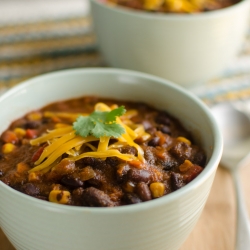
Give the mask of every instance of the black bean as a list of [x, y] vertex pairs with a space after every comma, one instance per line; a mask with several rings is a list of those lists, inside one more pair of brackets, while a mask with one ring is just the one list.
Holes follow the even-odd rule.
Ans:
[[137, 169], [133, 168], [128, 171], [128, 176], [127, 174], [128, 179], [134, 182], [142, 182], [149, 183], [151, 179], [151, 173], [149, 171], [142, 169]]
[[129, 154], [136, 155], [137, 153], [137, 149], [135, 147], [131, 146], [125, 146], [121, 148], [120, 147], [120, 152], [123, 154]]
[[146, 132], [152, 135], [154, 135], [157, 130], [156, 127], [152, 127], [154, 128], [150, 128], [146, 130]]
[[158, 165], [162, 166], [164, 170], [169, 170], [178, 166], [179, 166], [180, 163], [174, 158], [172, 157], [168, 157], [164, 160], [158, 159], [157, 161], [157, 165]]
[[62, 184], [71, 188], [73, 188], [82, 187], [84, 184], [85, 183], [78, 178], [73, 176], [63, 176], [61, 180], [61, 182]]
[[174, 157], [179, 158], [183, 161], [187, 159], [190, 159], [192, 154], [192, 148], [187, 144], [183, 142], [179, 142], [177, 143], [172, 147], [171, 147], [169, 151]]
[[152, 147], [146, 147], [144, 150], [144, 156], [148, 163], [152, 165], [154, 165], [157, 159], [154, 154], [153, 149]]
[[117, 178], [117, 179], [119, 182], [123, 181], [127, 173], [130, 169], [130, 166], [126, 163], [122, 163], [118, 165], [117, 168], [116, 174]]
[[157, 115], [155, 119], [156, 123], [167, 125], [170, 125], [170, 120], [169, 115], [165, 112], [163, 111], [161, 112]]
[[123, 202], [124, 200], [125, 204], [134, 204], [141, 203], [142, 201], [136, 194], [132, 193], [125, 193], [123, 197]]
[[24, 128], [27, 129], [34, 129], [39, 127], [40, 126], [40, 122], [38, 121], [28, 121], [24, 124]]
[[85, 189], [82, 196], [83, 205], [85, 206], [94, 207], [111, 207], [115, 206], [115, 204], [110, 198], [107, 194], [100, 190], [93, 187], [88, 187], [90, 188]]
[[191, 159], [192, 163], [193, 163], [200, 166], [205, 166], [206, 160], [206, 156], [204, 152], [197, 147], [193, 147], [192, 152], [192, 157]]
[[92, 157], [85, 157], [87, 158], [83, 158], [81, 161], [84, 166], [90, 166], [94, 168], [102, 168], [102, 170], [105, 166], [106, 162], [100, 159]]
[[155, 147], [159, 145], [160, 138], [159, 137], [155, 137], [153, 138], [148, 142], [148, 146], [150, 146]]
[[171, 172], [171, 185], [173, 190], [175, 190], [179, 189], [184, 186], [184, 184], [180, 174], [179, 173]]
[[171, 130], [169, 126], [165, 125], [160, 125], [159, 128], [160, 131], [166, 134], [170, 134], [169, 135], [171, 134]]
[[106, 159], [106, 163], [111, 166], [114, 167], [118, 165], [119, 163], [119, 159], [116, 157], [109, 157]]
[[137, 184], [136, 188], [136, 192], [139, 197], [142, 201], [147, 201], [152, 199], [151, 191], [150, 190], [148, 186], [145, 182], [141, 182]]
[[142, 124], [145, 130], [148, 130], [152, 128], [153, 126], [154, 125], [150, 122], [151, 121], [146, 120], [142, 121]]
[[40, 191], [40, 190], [37, 186], [32, 183], [27, 183], [22, 186], [23, 192], [31, 196], [35, 196], [39, 195]]
[[44, 117], [42, 119], [42, 124], [47, 124], [52, 120], [50, 118]]

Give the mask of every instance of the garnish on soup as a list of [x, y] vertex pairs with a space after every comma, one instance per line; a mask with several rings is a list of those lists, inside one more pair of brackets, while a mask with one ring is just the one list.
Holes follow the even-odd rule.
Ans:
[[[117, 117], [121, 116], [122, 115], [127, 111], [125, 109], [122, 105], [121, 107], [110, 110], [110, 108], [104, 104], [100, 103], [99, 102], [96, 106], [95, 111], [88, 116], [82, 116], [78, 117], [76, 122], [74, 122], [74, 129], [76, 130], [76, 134], [78, 134], [84, 137], [91, 135], [96, 136], [94, 137], [99, 138], [103, 136], [115, 137], [116, 138], [120, 137], [125, 131], [125, 130], [117, 121]], [[99, 109], [103, 110], [105, 111], [99, 111]]]
[[[58, 128], [50, 131], [46, 134], [30, 141], [30, 145], [39, 145], [46, 142], [49, 144], [43, 150], [38, 160], [34, 164], [38, 166], [30, 170], [29, 172], [41, 171], [46, 172], [50, 170], [53, 166], [59, 162], [63, 154], [67, 154], [69, 158], [68, 159], [74, 162], [87, 157], [103, 158], [110, 157], [117, 157], [123, 160], [129, 161], [134, 160], [143, 160], [143, 151], [138, 144], [134, 143], [134, 139], [138, 138], [141, 134], [145, 132], [142, 127], [140, 133], [136, 133], [136, 129], [133, 130], [124, 124], [118, 117], [124, 114], [125, 110], [123, 106], [111, 110], [108, 106], [103, 103], [97, 103], [95, 106], [95, 111], [88, 115], [84, 116], [80, 115], [73, 124], [73, 127], [66, 124], [57, 124]], [[120, 147], [121, 143], [125, 145], [135, 146], [138, 151], [138, 159], [134, 155], [121, 153], [116, 149]], [[89, 143], [96, 142], [98, 143], [97, 148]], [[110, 139], [117, 139], [114, 143], [110, 143]], [[69, 113], [67, 117], [71, 117]], [[86, 151], [86, 147], [90, 149]]]
[[111, 207], [138, 203], [158, 198], [168, 194], [184, 186], [194, 179], [203, 169], [206, 161], [206, 157], [202, 149], [193, 143], [191, 134], [185, 130], [178, 120], [164, 111], [158, 110], [143, 103], [123, 101], [93, 97], [84, 97], [50, 104], [40, 110], [32, 112], [15, 121], [11, 125], [1, 136], [0, 145], [1, 149], [0, 160], [0, 180], [17, 190], [31, 196], [52, 202], [69, 205], [82, 206]]

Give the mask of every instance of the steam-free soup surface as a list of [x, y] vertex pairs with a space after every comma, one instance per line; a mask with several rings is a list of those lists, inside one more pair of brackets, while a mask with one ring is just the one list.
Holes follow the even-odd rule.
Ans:
[[[66, 205], [100, 207], [110, 207], [140, 203], [159, 198], [177, 190], [186, 185], [200, 174], [205, 166], [206, 158], [204, 151], [194, 143], [191, 133], [185, 129], [178, 120], [164, 111], [156, 109], [144, 103], [99, 98], [94, 96], [86, 96], [81, 98], [53, 103], [39, 110], [33, 111], [13, 122], [7, 130], [0, 137], [0, 180], [14, 189], [33, 197], [47, 201]], [[105, 122], [103, 117], [115, 109], [112, 115], [117, 114], [126, 108], [126, 113], [115, 116], [115, 121]], [[123, 131], [121, 135], [112, 136], [114, 131], [106, 132], [113, 126], [115, 131], [119, 126]], [[77, 120], [80, 114], [82, 119]], [[83, 126], [89, 122], [88, 127]], [[85, 135], [86, 129], [90, 131]], [[98, 139], [96, 133], [100, 135]]]

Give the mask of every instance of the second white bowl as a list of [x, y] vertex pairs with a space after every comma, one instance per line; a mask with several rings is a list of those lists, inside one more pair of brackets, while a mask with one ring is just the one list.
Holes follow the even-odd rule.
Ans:
[[34, 78], [14, 88], [0, 97], [0, 111], [1, 115], [0, 134], [4, 131], [12, 121], [22, 116], [29, 111], [40, 108], [52, 102], [87, 95], [93, 95], [131, 100], [143, 101], [168, 111], [176, 117], [180, 119], [187, 129], [191, 131], [199, 143], [204, 149], [208, 158], [206, 167], [197, 177], [184, 187], [176, 191], [158, 199], [133, 205], [109, 208], [76, 207], [56, 204], [34, 198], [14, 190], [0, 181], [0, 225], [7, 236], [17, 250], [121, 250], [177, 250], [183, 243], [193, 228], [201, 213], [207, 199], [222, 152], [222, 138], [214, 119], [206, 106], [197, 98], [181, 88], [163, 79], [136, 72], [112, 69], [79, 69], [59, 72]]
[[149, 13], [127, 9], [117, 6], [111, 6], [99, 0], [91, 0], [91, 5], [93, 21], [100, 50], [107, 62], [110, 66], [136, 70], [156, 75], [172, 81], [185, 87], [196, 85], [219, 75], [240, 51], [247, 31], [249, 26], [250, 0], [244, 0], [232, 6], [219, 10], [204, 13], [194, 14], [165, 14]]

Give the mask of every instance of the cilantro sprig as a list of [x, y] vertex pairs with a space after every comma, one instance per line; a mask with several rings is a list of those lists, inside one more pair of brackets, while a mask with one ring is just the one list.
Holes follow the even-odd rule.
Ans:
[[91, 135], [96, 136], [94, 137], [99, 138], [103, 136], [108, 136], [117, 138], [121, 136], [125, 131], [123, 127], [119, 124], [116, 123], [116, 117], [122, 116], [126, 111], [123, 105], [119, 107], [110, 111], [96, 111], [92, 112], [89, 116], [79, 116], [75, 122], [73, 123], [73, 127], [76, 132], [76, 134], [81, 136], [84, 137]]

